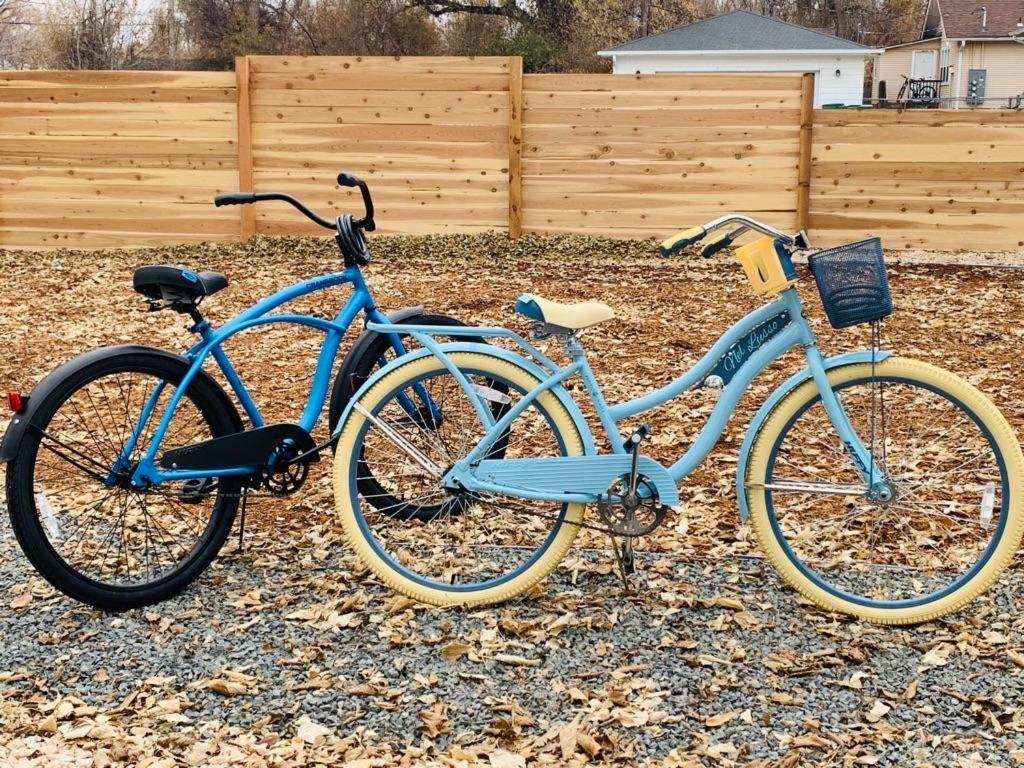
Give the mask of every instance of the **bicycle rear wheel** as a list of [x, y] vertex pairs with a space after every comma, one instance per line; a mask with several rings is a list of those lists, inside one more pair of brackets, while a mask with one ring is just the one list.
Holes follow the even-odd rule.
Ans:
[[[420, 601], [438, 605], [489, 604], [509, 599], [532, 587], [555, 568], [576, 536], [584, 505], [537, 501], [498, 495], [448, 491], [440, 485], [441, 472], [466, 455], [486, 432], [465, 391], [438, 358], [425, 355], [391, 371], [362, 394], [342, 425], [334, 471], [336, 505], [346, 536], [364, 562], [389, 586]], [[536, 458], [583, 454], [583, 441], [567, 408], [551, 391], [543, 393], [512, 422], [508, 432], [498, 441], [504, 458]], [[523, 368], [492, 354], [459, 352], [449, 355], [461, 372], [470, 377], [477, 391], [510, 407], [540, 382]], [[407, 403], [423, 390], [438, 407], [440, 421], [409, 415]], [[359, 474], [371, 465], [391, 505], [365, 498]], [[395, 444], [393, 430], [439, 470], [433, 473]], [[402, 514], [407, 505], [438, 510], [427, 519]]]
[[[202, 573], [219, 551], [233, 523], [241, 487], [237, 479], [225, 478], [165, 484], [145, 490], [132, 489], [126, 480], [146, 448], [158, 421], [187, 369], [187, 362], [156, 351], [115, 352], [77, 370], [54, 387], [41, 404], [7, 471], [7, 495], [12, 528], [22, 549], [37, 570], [58, 589], [76, 600], [104, 609], [122, 610], [161, 601], [177, 594]], [[200, 375], [193, 381], [175, 412], [163, 442], [165, 450], [237, 432], [242, 423], [214, 382]], [[126, 462], [118, 462], [146, 404], [152, 397], [153, 410]]]
[[821, 606], [880, 623], [915, 623], [955, 611], [990, 585], [1011, 560], [1024, 530], [1024, 459], [1012, 429], [989, 399], [965, 381], [939, 368], [918, 361], [890, 358], [874, 367], [862, 363], [829, 371], [829, 378], [859, 436], [868, 447], [875, 433], [874, 454], [896, 493], [890, 502], [872, 502], [852, 488], [864, 485], [826, 414], [814, 381], [807, 381], [782, 400], [763, 427], [753, 447], [746, 481], [753, 525], [769, 558], [788, 582]]

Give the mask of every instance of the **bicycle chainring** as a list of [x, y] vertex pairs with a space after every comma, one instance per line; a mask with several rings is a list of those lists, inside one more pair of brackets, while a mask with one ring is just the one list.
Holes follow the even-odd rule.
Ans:
[[615, 481], [597, 504], [598, 513], [611, 534], [627, 537], [638, 537], [650, 534], [664, 522], [668, 509], [660, 504], [655, 488], [645, 476], [637, 477], [636, 493], [629, 494], [629, 476], [623, 477]]
[[297, 453], [296, 447], [288, 443], [279, 443], [275, 448], [276, 460], [253, 477], [251, 481], [252, 487], [265, 489], [270, 495], [277, 497], [286, 497], [295, 493], [301, 488], [308, 476], [309, 468], [312, 458], [293, 460]]

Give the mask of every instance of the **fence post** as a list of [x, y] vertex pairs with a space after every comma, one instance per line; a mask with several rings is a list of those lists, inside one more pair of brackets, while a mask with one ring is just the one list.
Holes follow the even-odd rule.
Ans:
[[[250, 73], [248, 56], [235, 57], [237, 136], [239, 191], [254, 191], [251, 112], [250, 107]], [[243, 242], [255, 233], [255, 211], [253, 205], [243, 205], [239, 207], [240, 219], [240, 235]]]
[[812, 153], [812, 141], [814, 109], [815, 73], [806, 73], [802, 75], [801, 87], [800, 120], [798, 174], [797, 201], [797, 227], [801, 230], [809, 229], [810, 213], [810, 192]]
[[522, 139], [523, 117], [523, 57], [513, 56], [509, 58], [509, 124], [508, 147], [508, 179], [509, 183], [508, 212], [508, 235], [513, 239], [520, 237], [522, 233]]

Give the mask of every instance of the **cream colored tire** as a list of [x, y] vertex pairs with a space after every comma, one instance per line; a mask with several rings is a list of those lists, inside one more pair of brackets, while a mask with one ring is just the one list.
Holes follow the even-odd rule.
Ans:
[[[418, 601], [438, 606], [468, 606], [500, 603], [523, 593], [549, 575], [563, 558], [575, 539], [584, 513], [584, 504], [570, 504], [557, 533], [537, 560], [513, 578], [499, 584], [473, 591], [451, 591], [414, 580], [396, 570], [390, 562], [378, 552], [367, 538], [359, 524], [359, 513], [352, 503], [351, 465], [359, 454], [357, 442], [367, 419], [355, 409], [350, 409], [341, 430], [334, 465], [334, 487], [337, 513], [348, 542], [365, 565], [391, 588]], [[528, 392], [540, 383], [536, 377], [523, 368], [495, 355], [471, 352], [454, 352], [448, 356], [460, 369], [470, 369], [502, 379]], [[404, 382], [444, 369], [443, 363], [434, 356], [425, 356], [413, 360], [392, 370], [357, 400], [372, 414], [384, 399]], [[572, 416], [555, 395], [548, 391], [538, 396], [538, 403], [547, 413], [560, 434], [566, 455], [576, 456], [584, 454], [583, 442]]]
[[[796, 566], [776, 537], [770, 521], [764, 490], [749, 489], [748, 496], [751, 522], [765, 554], [782, 577], [803, 595], [825, 609], [848, 614], [870, 622], [885, 624], [911, 624], [927, 621], [959, 609], [989, 587], [1012, 560], [1024, 531], [1024, 460], [1019, 443], [1011, 427], [995, 405], [976, 388], [958, 376], [929, 364], [904, 358], [889, 358], [875, 367], [877, 376], [896, 376], [928, 385], [951, 395], [972, 411], [990, 433], [1005, 462], [1009, 491], [1006, 526], [995, 550], [982, 568], [954, 591], [923, 604], [910, 607], [873, 607], [843, 599], [815, 583]], [[812, 379], [796, 388], [778, 404], [760, 430], [752, 447], [746, 479], [747, 485], [765, 483], [773, 449], [781, 432], [807, 403], [817, 397], [818, 391]], [[846, 366], [828, 371], [829, 381], [835, 386], [871, 375], [871, 365], [867, 363]]]

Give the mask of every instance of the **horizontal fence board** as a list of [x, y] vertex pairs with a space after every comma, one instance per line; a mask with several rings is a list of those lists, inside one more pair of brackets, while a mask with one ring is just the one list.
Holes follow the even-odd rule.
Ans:
[[[410, 57], [338, 56], [269, 56], [257, 55], [249, 57], [251, 72], [255, 75], [264, 75], [270, 73], [285, 73], [302, 76], [314, 75], [334, 78], [345, 77], [348, 82], [381, 74], [393, 74], [403, 76], [460, 74], [474, 77], [487, 74], [507, 75], [509, 71], [509, 61], [508, 57], [414, 56]], [[363, 85], [376, 85], [370, 81]]]
[[9, 226], [3, 229], [2, 247], [19, 250], [31, 250], [43, 248], [107, 249], [112, 248], [132, 248], [207, 242], [218, 242], [238, 240], [238, 231], [227, 234], [210, 233], [197, 230], [165, 233], [154, 233], [143, 226], [136, 231], [116, 231], [106, 228], [94, 230], [76, 230]]
[[445, 142], [455, 145], [463, 143], [479, 143], [504, 144], [505, 126], [409, 125], [360, 125], [356, 124], [330, 125], [311, 123], [258, 123], [253, 126], [253, 140], [266, 143], [270, 146], [282, 140], [320, 139], [325, 138], [350, 142], [363, 142], [370, 140], [377, 142], [393, 142], [401, 144], [416, 142], [430, 143]]
[[[5, 104], [0, 107], [0, 114], [7, 118], [28, 117], [49, 117], [65, 120], [89, 119], [104, 115], [115, 116], [126, 121], [145, 120], [176, 119], [180, 124], [202, 121], [213, 121], [234, 125], [236, 117], [235, 107], [231, 104], [215, 104], [205, 103], [187, 104], [179, 102], [171, 103], [125, 103], [100, 101], [64, 104], [48, 102], [40, 104]], [[230, 134], [230, 127], [225, 127], [225, 135]]]
[[[374, 75], [372, 83], [374, 88], [383, 91], [404, 91], [413, 95], [425, 91], [484, 91], [488, 92], [507, 91], [508, 74], [413, 74], [389, 73]], [[326, 71], [319, 74], [297, 75], [289, 73], [273, 73], [253, 74], [251, 78], [265, 88], [304, 90], [338, 90], [339, 80], [344, 76], [337, 72]], [[357, 83], [349, 81], [354, 88]]]
[[180, 87], [185, 88], [235, 88], [235, 77], [233, 72], [155, 71], [129, 71], [82, 70], [48, 71], [16, 70], [12, 71], [0, 71], [0, 88], [11, 87], [64, 88], [72, 86], [82, 88], [102, 89], [111, 86], [123, 86], [135, 89]]
[[[113, 139], [123, 139], [127, 137], [146, 137], [176, 140], [182, 136], [183, 131], [180, 121], [172, 119], [122, 120], [105, 117], [77, 117], [73, 120], [51, 117], [6, 117], [0, 108], [0, 141], [21, 136], [84, 137], [105, 137]], [[187, 128], [189, 138], [215, 139], [230, 145], [233, 141], [225, 137], [226, 130], [224, 125], [218, 122], [193, 121]]]
[[58, 86], [42, 88], [35, 86], [16, 86], [0, 87], [0, 104], [74, 104], [102, 102], [109, 104], [140, 104], [185, 103], [189, 104], [208, 103], [234, 105], [236, 97], [232, 78], [231, 87], [204, 88], [115, 86], [99, 88], [68, 86]]
[[458, 107], [475, 110], [489, 110], [495, 107], [508, 110], [508, 94], [504, 91], [469, 91], [465, 92], [432, 90], [412, 91], [383, 91], [359, 89], [345, 90], [305, 90], [262, 88], [252, 93], [252, 106], [257, 107], [331, 107], [343, 115], [346, 109], [354, 107], [383, 108], [409, 107], [411, 94], [418, 96], [422, 103], [434, 108], [445, 107]]
[[495, 105], [485, 108], [441, 107], [434, 109], [424, 104], [410, 104], [406, 106], [382, 107], [298, 107], [258, 106], [251, 109], [254, 123], [317, 123], [363, 125], [400, 125], [495, 126], [504, 128], [508, 121], [508, 109]]
[[978, 109], [962, 109], [960, 110], [817, 110], [814, 118], [816, 128], [824, 128], [836, 126], [863, 126], [874, 127], [897, 126], [920, 126], [939, 127], [959, 125], [999, 125], [1020, 126], [1022, 112], [1014, 110]]

